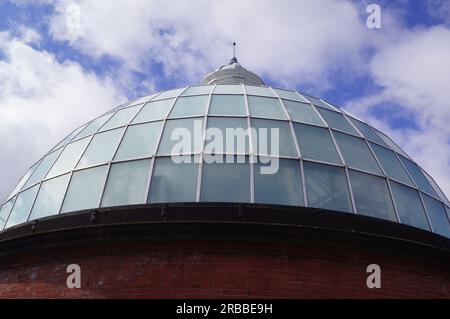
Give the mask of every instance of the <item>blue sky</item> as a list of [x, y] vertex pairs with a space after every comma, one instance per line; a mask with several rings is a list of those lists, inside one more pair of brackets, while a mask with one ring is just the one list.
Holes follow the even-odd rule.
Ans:
[[[231, 42], [238, 41], [237, 56], [243, 65], [261, 76], [271, 86], [292, 89], [321, 97], [350, 111], [390, 135], [437, 180], [446, 193], [450, 194], [450, 131], [447, 124], [450, 119], [450, 90], [446, 89], [450, 80], [450, 0], [359, 1], [305, 0], [266, 1], [262, 0], [226, 1], [183, 0], [173, 1], [63, 0], [1, 0], [0, 5], [0, 142], [5, 146], [0, 158], [0, 167], [5, 168], [0, 183], [0, 198], [4, 197], [23, 172], [68, 132], [97, 115], [127, 100], [157, 91], [198, 83], [203, 76], [229, 60], [232, 51]], [[377, 3], [381, 9], [381, 29], [369, 29], [366, 25], [368, 3]]]

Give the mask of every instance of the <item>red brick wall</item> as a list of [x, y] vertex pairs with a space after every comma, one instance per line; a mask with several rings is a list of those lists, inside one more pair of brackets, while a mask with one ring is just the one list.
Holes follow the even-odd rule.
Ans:
[[[425, 297], [450, 297], [450, 268], [446, 265], [409, 257], [398, 257], [350, 248], [276, 244], [235, 244], [219, 242], [178, 242], [170, 243], [136, 244], [100, 246], [90, 246], [18, 257], [0, 260], [0, 298], [71, 297], [96, 298], [115, 297], [176, 298], [193, 297], [204, 298], [263, 298], [267, 297], [284, 298], [334, 298]], [[368, 289], [366, 285], [366, 266], [373, 263], [380, 264], [382, 289]], [[66, 266], [73, 263], [79, 264], [81, 268], [81, 289], [67, 289], [66, 284]]]

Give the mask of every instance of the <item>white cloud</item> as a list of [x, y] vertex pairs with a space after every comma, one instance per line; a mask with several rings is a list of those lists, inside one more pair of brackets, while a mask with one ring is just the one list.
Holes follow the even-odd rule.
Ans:
[[124, 97], [119, 92], [111, 79], [98, 77], [93, 73], [84, 71], [80, 65], [72, 61], [58, 62], [53, 55], [45, 51], [39, 51], [27, 44], [40, 39], [39, 35], [33, 30], [26, 28], [22, 28], [21, 36], [15, 38], [6, 32], [0, 32], [0, 53], [3, 57], [0, 61], [0, 143], [2, 150], [0, 157], [1, 176], [0, 183], [0, 196], [2, 200], [11, 189], [13, 185], [32, 163], [37, 160], [71, 130], [123, 101]]
[[[75, 47], [94, 58], [109, 55], [122, 59], [131, 69], [142, 69], [151, 61], [161, 62], [167, 75], [172, 78], [179, 76], [188, 81], [198, 81], [207, 73], [231, 57], [231, 42], [238, 41], [238, 57], [245, 66], [260, 74], [270, 75], [270, 79], [294, 85], [308, 83], [322, 90], [331, 84], [327, 78], [332, 71], [344, 69], [348, 72], [364, 67], [360, 62], [360, 54], [366, 33], [365, 20], [359, 18], [356, 6], [348, 2], [327, 0], [289, 1], [278, 2], [265, 0], [221, 1], [197, 0], [193, 1], [137, 0], [124, 2], [119, 0], [79, 1], [65, 0], [57, 2], [57, 13], [51, 20], [51, 32], [57, 39], [68, 41]], [[66, 9], [75, 3], [79, 6], [81, 28], [75, 32], [70, 26], [73, 15]], [[343, 61], [353, 61], [344, 65]]]
[[[377, 85], [382, 86], [382, 92], [376, 95], [362, 98], [352, 102], [347, 106], [349, 110], [355, 112], [365, 119], [370, 119], [377, 126], [389, 132], [404, 148], [428, 173], [432, 175], [445, 192], [450, 196], [450, 125], [450, 93], [449, 89], [450, 73], [450, 65], [447, 60], [450, 55], [450, 29], [442, 26], [432, 28], [412, 31], [404, 31], [397, 34], [395, 42], [385, 43], [374, 56], [370, 65], [370, 73]], [[419, 128], [392, 128], [376, 119], [373, 115], [378, 108], [383, 107], [383, 103], [396, 103], [402, 106], [402, 115], [414, 118]], [[397, 112], [393, 109], [392, 114]]]

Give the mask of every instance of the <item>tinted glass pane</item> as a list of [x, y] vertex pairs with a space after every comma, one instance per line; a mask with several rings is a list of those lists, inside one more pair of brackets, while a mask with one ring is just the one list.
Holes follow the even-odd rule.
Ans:
[[74, 172], [65, 198], [61, 213], [81, 210], [91, 208], [95, 208], [99, 207], [102, 193], [108, 171], [108, 165], [102, 166], [75, 172]]
[[[303, 193], [301, 183], [300, 164], [298, 160], [291, 160], [272, 158], [261, 158], [254, 167], [254, 178], [255, 200], [256, 203], [262, 203], [288, 205], [303, 205]], [[278, 170], [275, 169], [278, 165]]]
[[183, 162], [177, 163], [173, 161], [171, 157], [157, 158], [155, 164], [151, 182], [149, 202], [153, 203], [164, 202], [192, 202], [196, 201], [198, 173], [199, 164], [197, 160], [190, 156], [186, 156], [177, 159], [183, 160]]
[[311, 105], [305, 103], [282, 100], [292, 120], [305, 123], [319, 125], [324, 126], [323, 122], [318, 115]]
[[262, 117], [272, 118], [287, 119], [286, 116], [278, 99], [252, 96], [248, 96], [248, 100], [250, 113], [251, 116]]
[[249, 140], [247, 120], [243, 118], [219, 118], [209, 117], [207, 124], [208, 130], [206, 134], [206, 138], [204, 151], [208, 153], [218, 154], [229, 153], [239, 153], [241, 154], [249, 152]]
[[217, 85], [214, 90], [214, 94], [243, 94], [243, 90], [241, 85]]
[[375, 129], [374, 130], [380, 138], [382, 138], [385, 143], [393, 150], [398, 153], [408, 158], [407, 154], [399, 147], [387, 136], [379, 131]]
[[39, 185], [37, 185], [19, 194], [16, 201], [13, 209], [9, 218], [7, 222], [6, 227], [11, 227], [18, 224], [26, 222], [30, 213], [33, 203], [39, 189]]
[[369, 148], [365, 141], [365, 140], [348, 135], [336, 132], [333, 132], [333, 136], [334, 135], [339, 148], [345, 161], [348, 166], [375, 173], [382, 174], [381, 170], [378, 165]]
[[433, 195], [437, 196], [437, 195], [434, 191], [431, 185], [426, 178], [422, 173], [420, 169], [416, 164], [405, 158], [401, 156], [399, 156], [400, 159], [414, 181], [418, 187], [420, 189]]
[[169, 99], [147, 103], [142, 109], [133, 121], [133, 123], [138, 123], [157, 120], [163, 119], [167, 116], [174, 101], [174, 99]]
[[122, 109], [115, 113], [111, 119], [107, 122], [105, 124], [100, 130], [103, 131], [118, 127], [123, 126], [127, 124], [135, 117], [137, 113], [141, 108], [142, 106], [138, 105], [140, 106], [129, 107], [131, 108]]
[[9, 199], [18, 192], [19, 192], [30, 177], [36, 168], [39, 164], [39, 162], [35, 164], [34, 164], [20, 180], [19, 182], [14, 189], [7, 198], [8, 199]]
[[450, 238], [450, 225], [449, 220], [444, 207], [442, 203], [426, 195], [423, 195], [424, 203], [431, 221], [434, 231], [439, 234]]
[[190, 87], [185, 91], [182, 94], [182, 96], [195, 95], [200, 95], [209, 94], [212, 90], [213, 86], [194, 86]]
[[163, 92], [154, 99], [156, 100], [165, 99], [177, 97], [180, 94], [185, 90], [185, 88], [181, 88], [181, 89], [172, 90]]
[[42, 180], [46, 175], [58, 157], [62, 150], [63, 149], [59, 149], [47, 155], [40, 163], [37, 168], [27, 182], [24, 187], [28, 187]]
[[364, 123], [349, 117], [349, 119], [357, 128], [364, 136], [367, 139], [373, 142], [379, 143], [380, 144], [386, 147], [388, 147], [388, 145], [371, 129], [368, 125]]
[[248, 95], [252, 95], [265, 96], [273, 97], [275, 96], [270, 88], [264, 87], [250, 86], [246, 85], [245, 88], [246, 88], [246, 92]]
[[203, 136], [203, 118], [190, 118], [188, 119], [170, 120], [166, 122], [160, 146], [159, 145], [158, 154], [162, 155], [181, 154], [189, 154], [193, 152], [200, 152], [202, 146]]
[[138, 160], [140, 161], [135, 161], [113, 164], [108, 178], [104, 194], [101, 205], [102, 207], [115, 206], [145, 203], [147, 195], [146, 192], [147, 183], [149, 176], [150, 160]]
[[302, 156], [306, 158], [329, 162], [341, 164], [340, 158], [328, 129], [322, 128], [306, 125], [294, 123], [294, 127], [297, 138]]
[[0, 212], [0, 229], [3, 229], [13, 206], [15, 198], [13, 198], [7, 202], [1, 207]]
[[347, 181], [344, 169], [342, 168], [314, 163], [308, 162], [304, 162], [304, 168], [306, 187], [307, 192], [308, 206], [346, 212], [352, 212], [352, 210], [350, 198]]
[[304, 102], [308, 103], [308, 101], [303, 98], [295, 92], [291, 91], [276, 89], [275, 88], [276, 93], [283, 99], [293, 100], [294, 101]]
[[129, 126], [115, 157], [115, 160], [120, 160], [144, 157], [152, 157], [155, 153], [157, 144], [161, 131], [162, 125], [162, 121], [144, 124]]
[[208, 95], [204, 95], [200, 96], [196, 96], [182, 97], [177, 100], [170, 114], [171, 118], [175, 117], [196, 116], [201, 116], [205, 114], [209, 97]]
[[111, 161], [117, 148], [124, 131], [124, 127], [119, 129], [113, 130], [102, 133], [96, 134], [93, 138], [90, 143], [77, 166], [79, 168], [105, 163]]
[[335, 110], [327, 104], [322, 101], [319, 99], [308, 95], [302, 94], [304, 98], [305, 98], [311, 102], [313, 104], [317, 106], [320, 106], [328, 109]]
[[59, 147], [64, 145], [68, 143], [69, 142], [87, 126], [85, 125], [82, 126], [75, 130], [65, 138], [56, 146], [55, 145], [54, 149], [60, 148]]
[[226, 115], [245, 116], [246, 114], [244, 96], [242, 95], [212, 95], [211, 105], [209, 110], [209, 114], [218, 115]]
[[145, 96], [129, 103], [122, 106], [121, 108], [127, 108], [132, 106], [139, 105], [145, 103], [149, 101], [157, 95], [158, 94], [151, 94], [153, 95]]
[[387, 149], [372, 143], [371, 144], [372, 150], [373, 150], [381, 165], [388, 176], [400, 181], [411, 186], [413, 186], [412, 182], [398, 159], [393, 152]]
[[359, 135], [357, 132], [344, 116], [340, 113], [332, 111], [322, 108], [318, 107], [317, 109], [328, 124], [331, 128], [346, 132], [350, 134]]
[[389, 192], [386, 180], [383, 178], [350, 170], [350, 180], [352, 188], [356, 206], [358, 213], [379, 218], [396, 221], [395, 212]]
[[87, 125], [86, 128], [81, 131], [75, 138], [75, 139], [79, 139], [90, 135], [98, 131], [98, 129], [112, 116], [112, 112], [108, 114], [104, 115], [96, 119]]
[[214, 202], [250, 202], [250, 169], [248, 163], [236, 163], [237, 159], [233, 159], [234, 163], [226, 163], [224, 158], [222, 163], [214, 163], [208, 164], [208, 162], [212, 162], [211, 158], [205, 155], [205, 162], [203, 166], [202, 177], [201, 201]]
[[52, 168], [47, 176], [49, 178], [72, 170], [75, 166], [88, 143], [90, 138], [86, 138], [77, 141], [67, 145]]
[[435, 191], [439, 196], [439, 197], [446, 205], [450, 205], [450, 202], [437, 184], [433, 179], [432, 177], [422, 170], [422, 172], [425, 176], [429, 182], [432, 186]]
[[264, 155], [298, 157], [288, 122], [258, 119], [251, 119], [251, 126], [257, 130], [252, 134], [253, 144], [253, 149], [256, 154]]
[[60, 209], [69, 180], [70, 174], [64, 175], [47, 181], [42, 184], [37, 197], [32, 211], [30, 216], [30, 220], [58, 214]]
[[401, 222], [409, 225], [421, 228], [426, 230], [430, 230], [430, 229], [419, 195], [417, 191], [413, 189], [395, 182], [391, 182], [391, 187], [398, 212]]

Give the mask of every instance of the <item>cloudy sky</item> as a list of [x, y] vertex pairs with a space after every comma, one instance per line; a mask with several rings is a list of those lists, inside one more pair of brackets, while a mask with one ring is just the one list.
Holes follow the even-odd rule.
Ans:
[[[202, 77], [230, 59], [232, 41], [238, 42], [237, 56], [244, 66], [260, 75], [270, 85], [317, 95], [345, 108], [388, 134], [434, 177], [449, 196], [450, 189], [450, 0], [349, 1], [339, 0], [176, 0], [0, 0], [0, 199], [4, 198], [24, 172], [47, 151], [73, 129], [97, 115], [127, 100], [157, 91], [198, 83]], [[369, 3], [377, 3], [381, 8], [381, 29], [369, 29], [366, 24], [368, 14], [366, 10]]]

